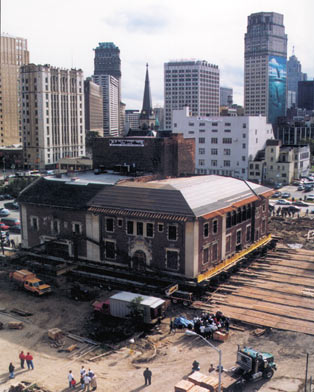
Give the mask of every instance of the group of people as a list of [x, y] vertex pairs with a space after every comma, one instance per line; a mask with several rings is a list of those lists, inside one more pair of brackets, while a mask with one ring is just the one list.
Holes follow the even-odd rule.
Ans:
[[[21, 351], [19, 355], [19, 357], [21, 369], [24, 369], [25, 361], [26, 361], [27, 366], [28, 370], [33, 370], [34, 368], [33, 357], [28, 351], [27, 354], [24, 354], [24, 351]], [[15, 373], [15, 367], [12, 362], [10, 362], [9, 367], [9, 378], [12, 379], [15, 377], [14, 371]]]
[[200, 317], [196, 317], [193, 319], [194, 325], [194, 332], [206, 338], [212, 338], [214, 332], [224, 328], [227, 333], [229, 331], [229, 327], [230, 321], [228, 317], [224, 316], [221, 311], [217, 311], [216, 314], [212, 314], [203, 312]]
[[[80, 372], [80, 379], [81, 389], [84, 391], [95, 391], [97, 388], [97, 382], [95, 373], [90, 369], [87, 372], [84, 367], [85, 366], [82, 366]], [[73, 370], [70, 370], [68, 376], [69, 388], [75, 388], [77, 384], [77, 382], [74, 377], [72, 371]]]

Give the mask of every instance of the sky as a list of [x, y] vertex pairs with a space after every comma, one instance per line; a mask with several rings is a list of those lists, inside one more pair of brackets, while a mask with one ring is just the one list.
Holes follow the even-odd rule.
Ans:
[[220, 1], [212, 0], [56, 0], [2, 0], [1, 17], [1, 31], [11, 35], [27, 38], [31, 63], [44, 64], [65, 68], [82, 68], [85, 77], [91, 76], [93, 72], [94, 50], [100, 42], [114, 42], [120, 49], [122, 72], [122, 101], [126, 103], [126, 109], [141, 109], [143, 97], [145, 73], [145, 64], [149, 63], [149, 71], [153, 106], [163, 106], [163, 64], [169, 60], [188, 59], [205, 60], [218, 66], [220, 70], [220, 85], [233, 88], [234, 103], [243, 105], [244, 42], [248, 15], [257, 12], [277, 12], [284, 15], [285, 30], [288, 37], [288, 57], [292, 54], [293, 46], [296, 55], [302, 65], [302, 71], [307, 73], [311, 80], [314, 76], [314, 51], [313, 47], [314, 29], [313, 17], [314, 13], [314, 0], [289, 1], [285, 0], [226, 0]]

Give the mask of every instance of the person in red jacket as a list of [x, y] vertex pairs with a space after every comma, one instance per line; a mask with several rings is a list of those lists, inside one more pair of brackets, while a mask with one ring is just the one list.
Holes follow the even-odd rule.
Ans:
[[30, 370], [31, 367], [32, 371], [34, 369], [33, 360], [33, 356], [28, 352], [25, 359], [26, 359], [26, 363], [27, 363], [28, 370]]
[[23, 351], [21, 351], [20, 355], [19, 353], [20, 364], [22, 369], [24, 369], [24, 364], [26, 357]]

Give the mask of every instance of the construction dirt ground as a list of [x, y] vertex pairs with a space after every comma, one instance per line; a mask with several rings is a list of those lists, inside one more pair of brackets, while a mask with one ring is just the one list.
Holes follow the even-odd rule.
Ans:
[[[22, 381], [39, 386], [46, 392], [59, 392], [68, 390], [68, 373], [71, 369], [75, 378], [79, 380], [79, 372], [82, 365], [87, 369], [91, 368], [97, 377], [98, 391], [111, 392], [121, 391], [136, 392], [143, 390], [150, 392], [174, 392], [174, 385], [189, 374], [194, 360], [199, 361], [201, 372], [207, 375], [210, 364], [218, 365], [218, 354], [201, 339], [196, 336], [186, 336], [182, 330], [178, 330], [174, 333], [169, 333], [170, 318], [185, 316], [189, 319], [201, 313], [201, 309], [189, 308], [171, 305], [167, 311], [167, 317], [162, 320], [160, 327], [143, 337], [135, 337], [120, 344], [107, 345], [105, 349], [88, 341], [77, 341], [78, 336], [87, 336], [86, 325], [93, 316], [91, 302], [80, 302], [67, 297], [63, 288], [55, 289], [50, 296], [39, 298], [13, 287], [8, 279], [9, 266], [2, 266], [0, 274], [0, 320], [3, 324], [0, 334], [1, 359], [0, 364], [0, 392], [8, 391], [11, 385], [15, 385]], [[245, 391], [282, 392], [304, 392], [306, 354], [309, 353], [309, 367], [308, 378], [314, 375], [314, 333], [300, 333], [298, 329], [280, 328], [280, 322], [276, 324], [276, 328], [266, 325], [263, 331], [262, 322], [241, 323], [234, 320], [228, 341], [222, 342], [211, 342], [222, 351], [222, 363], [224, 368], [230, 368], [235, 365], [237, 347], [245, 345], [274, 354], [277, 370], [271, 380], [247, 385]], [[278, 245], [281, 253], [288, 260], [295, 256], [295, 263], [303, 262], [303, 275], [299, 272], [287, 274], [287, 282], [293, 276], [301, 278], [305, 275], [314, 279], [314, 251], [313, 240], [307, 238], [307, 233], [314, 225], [311, 219], [293, 219], [289, 220], [272, 219], [271, 225], [273, 233], [283, 237]], [[227, 289], [215, 294], [207, 301], [212, 310], [220, 308], [225, 303], [229, 301], [229, 308], [223, 310], [226, 315], [234, 306], [231, 295], [244, 296], [238, 291], [246, 286], [248, 276], [254, 272], [254, 278], [259, 280], [254, 290], [271, 290], [275, 288], [262, 288], [262, 282], [267, 281], [262, 270], [256, 273], [256, 267], [248, 267], [239, 274], [241, 282], [231, 281], [233, 277], [224, 284]], [[34, 370], [20, 369], [18, 356], [21, 350], [32, 353], [34, 360]], [[274, 265], [271, 260], [263, 260], [262, 269], [272, 269], [273, 276], [284, 276], [279, 268], [293, 268], [287, 264], [278, 265], [278, 259], [273, 255]], [[65, 337], [62, 346], [56, 344], [48, 338], [48, 329], [57, 328], [72, 335]], [[295, 305], [305, 322], [314, 324], [314, 317], [305, 317], [312, 312], [307, 306], [299, 303]], [[309, 251], [289, 253], [288, 243], [300, 243]], [[297, 280], [294, 287], [308, 290], [304, 300], [312, 301], [310, 283], [303, 285]], [[152, 385], [145, 387], [143, 373], [147, 366], [152, 370]], [[24, 329], [7, 329], [7, 322], [22, 320]], [[10, 361], [14, 363], [16, 370], [15, 379], [10, 381], [8, 369]], [[14, 308], [33, 314], [26, 317], [11, 312]], [[276, 309], [284, 317], [279, 298], [286, 294], [278, 295]], [[252, 305], [246, 300], [241, 303], [241, 308]], [[77, 346], [75, 350], [67, 352], [63, 349], [73, 346]], [[273, 283], [285, 287], [285, 282], [277, 282]], [[103, 291], [100, 296], [105, 297], [110, 294]], [[292, 320], [298, 321], [300, 316], [292, 316]], [[274, 315], [274, 311], [268, 311], [264, 309], [265, 313]], [[301, 293], [297, 301], [302, 300]], [[308, 324], [303, 328], [310, 328]], [[255, 333], [257, 329], [262, 333]], [[228, 283], [232, 289], [227, 288]]]

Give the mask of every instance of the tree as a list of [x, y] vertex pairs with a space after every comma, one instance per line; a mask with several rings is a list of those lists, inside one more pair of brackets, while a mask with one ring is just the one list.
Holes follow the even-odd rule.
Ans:
[[130, 316], [136, 324], [139, 324], [143, 322], [144, 315], [144, 311], [141, 305], [142, 300], [143, 302], [143, 297], [139, 296], [132, 300], [128, 306], [130, 310]]

